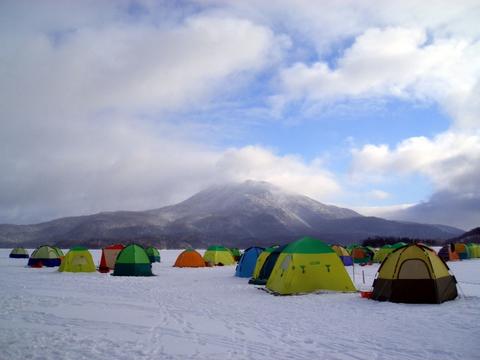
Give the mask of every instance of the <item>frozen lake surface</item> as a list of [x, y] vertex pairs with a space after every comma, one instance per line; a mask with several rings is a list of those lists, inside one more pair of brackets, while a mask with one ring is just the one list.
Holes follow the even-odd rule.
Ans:
[[[247, 279], [234, 277], [234, 266], [197, 269], [175, 268], [171, 267], [181, 250], [161, 250], [162, 263], [153, 264], [154, 278], [116, 277], [99, 273], [81, 274], [59, 273], [56, 268], [33, 269], [26, 267], [27, 259], [8, 259], [9, 249], [0, 249], [0, 359], [7, 359], [219, 359], [480, 359], [480, 259], [448, 263], [460, 286], [461, 298], [438, 305], [411, 305], [378, 302], [361, 298], [359, 294], [327, 293], [292, 296], [274, 296], [249, 284]], [[355, 282], [358, 287], [371, 284], [379, 265], [355, 267]], [[102, 251], [92, 250], [97, 265]]]

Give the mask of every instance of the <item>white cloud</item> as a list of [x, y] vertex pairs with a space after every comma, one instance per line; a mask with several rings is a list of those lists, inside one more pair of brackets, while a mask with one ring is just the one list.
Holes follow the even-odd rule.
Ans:
[[390, 197], [390, 195], [389, 193], [382, 190], [380, 190], [376, 189], [369, 192], [369, 196], [374, 199], [381, 200], [382, 200], [386, 199]]
[[477, 179], [480, 174], [480, 132], [468, 134], [463, 132], [457, 133], [450, 131], [438, 135], [434, 138], [418, 137], [406, 139], [397, 145], [393, 150], [386, 145], [366, 145], [360, 149], [353, 150], [352, 174], [359, 178], [367, 178], [372, 175], [408, 175], [414, 173], [419, 173], [428, 177], [433, 183], [437, 190], [448, 190], [458, 192], [479, 192]]
[[416, 204], [396, 204], [398, 205], [375, 206], [360, 206], [352, 207], [352, 209], [356, 211], [365, 216], [373, 216], [386, 218], [390, 219], [394, 219], [398, 211], [404, 210], [410, 208]]
[[218, 162], [217, 167], [218, 171], [229, 180], [239, 181], [247, 179], [268, 181], [289, 190], [307, 195], [317, 199], [331, 199], [340, 192], [340, 187], [332, 173], [326, 171], [319, 160], [315, 160], [310, 163], [305, 163], [300, 157], [291, 155], [279, 156], [264, 148], [256, 146], [248, 146], [240, 149], [231, 149], [226, 151]]
[[152, 21], [126, 21], [117, 7], [102, 6], [98, 15], [87, 4], [72, 15], [61, 5], [59, 10], [71, 23], [49, 12], [41, 5], [35, 17], [29, 17], [35, 6], [26, 13], [27, 21], [21, 15], [26, 11], [25, 4], [13, 2], [6, 6], [0, 19], [20, 17], [19, 24], [9, 21], [12, 28], [0, 34], [5, 45], [0, 50], [2, 65], [0, 69], [0, 141], [2, 148], [0, 167], [5, 175], [0, 178], [0, 222], [29, 222], [106, 210], [154, 208], [181, 200], [221, 178], [228, 179], [216, 166], [223, 156], [223, 151], [208, 145], [212, 132], [198, 134], [198, 126], [189, 127], [166, 120], [164, 112], [210, 102], [213, 98], [235, 93], [243, 75], [257, 72], [276, 61], [285, 44], [283, 38], [276, 37], [271, 30], [245, 19], [210, 16], [199, 14], [159, 25]]
[[[142, 111], [163, 109], [208, 100], [229, 77], [244, 71], [257, 71], [271, 61], [277, 45], [280, 46], [272, 32], [267, 28], [255, 25], [247, 20], [196, 16], [175, 27], [165, 29], [143, 24], [130, 25], [113, 23], [106, 27], [98, 28], [81, 28], [66, 35], [62, 42], [56, 43], [49, 34], [41, 33], [32, 34], [19, 41], [21, 46], [13, 46], [3, 50], [2, 58], [6, 66], [0, 92], [5, 95], [5, 103], [13, 113], [20, 103], [19, 95], [29, 99], [31, 111], [59, 110], [75, 112], [88, 112], [111, 108]], [[226, 88], [235, 89], [235, 81]]]
[[[283, 103], [297, 99], [306, 99], [312, 102], [327, 102], [338, 101], [348, 97], [366, 98], [392, 96], [407, 99], [437, 101], [455, 115], [460, 105], [477, 90], [480, 78], [480, 43], [468, 41], [464, 39], [436, 39], [431, 43], [427, 43], [426, 31], [418, 28], [403, 28], [397, 27], [382, 29], [375, 28], [366, 30], [362, 35], [358, 36], [352, 46], [346, 50], [333, 69], [327, 62], [320, 61], [311, 65], [297, 63], [281, 72], [281, 82], [284, 88]], [[478, 118], [469, 120], [464, 117], [454, 117], [463, 125], [478, 125]]]

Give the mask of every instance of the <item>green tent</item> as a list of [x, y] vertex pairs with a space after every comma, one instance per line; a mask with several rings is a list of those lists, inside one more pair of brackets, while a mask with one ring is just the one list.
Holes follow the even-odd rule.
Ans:
[[158, 249], [152, 246], [147, 248], [146, 247], [146, 251], [151, 263], [156, 262], [160, 262], [161, 260], [160, 254]]
[[29, 256], [28, 252], [25, 248], [21, 247], [17, 247], [13, 249], [12, 250], [9, 256], [11, 258], [29, 258]]
[[387, 244], [387, 245], [382, 246], [375, 254], [373, 258], [373, 262], [378, 263], [382, 263], [384, 260], [389, 254], [395, 250], [395, 248], [391, 245]]
[[241, 253], [239, 249], [237, 248], [229, 248], [230, 252], [231, 252], [233, 257], [234, 257], [235, 261], [238, 261], [240, 258], [242, 254]]
[[470, 258], [476, 258], [480, 257], [480, 245], [475, 243], [471, 243], [467, 244], [467, 245], [470, 256]]
[[28, 264], [29, 267], [41, 267], [45, 266], [49, 267], [60, 266], [61, 262], [61, 258], [58, 254], [58, 251], [52, 247], [47, 245], [43, 245], [35, 249], [30, 258]]
[[353, 248], [354, 248], [359, 245], [356, 244], [351, 244], [347, 246], [346, 249], [349, 253], [351, 255]]
[[56, 246], [52, 246], [53, 250], [56, 252], [59, 257], [64, 257], [65, 255], [62, 250], [58, 247]]
[[151, 265], [150, 260], [147, 253], [143, 247], [139, 245], [135, 244], [131, 244], [124, 248], [118, 255], [116, 260], [114, 269], [113, 276], [153, 276], [151, 269]]

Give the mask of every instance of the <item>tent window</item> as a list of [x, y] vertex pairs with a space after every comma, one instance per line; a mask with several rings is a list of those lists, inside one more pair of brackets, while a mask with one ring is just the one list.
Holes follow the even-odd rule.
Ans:
[[288, 269], [292, 256], [291, 255], [287, 255], [284, 259], [281, 265], [281, 269], [285, 271]]
[[411, 259], [403, 262], [399, 272], [398, 279], [431, 279], [430, 274], [427, 265], [423, 260], [417, 259]]

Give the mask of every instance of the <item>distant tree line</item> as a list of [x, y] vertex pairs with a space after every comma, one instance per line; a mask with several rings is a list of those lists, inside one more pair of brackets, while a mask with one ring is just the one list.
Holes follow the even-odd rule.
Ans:
[[430, 239], [423, 239], [404, 237], [387, 237], [378, 236], [374, 237], [370, 237], [362, 241], [361, 243], [363, 246], [380, 247], [387, 245], [392, 245], [399, 242], [403, 242], [408, 244], [413, 243], [422, 243], [426, 245], [433, 246], [440, 246], [444, 244], [446, 240]]

